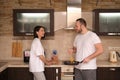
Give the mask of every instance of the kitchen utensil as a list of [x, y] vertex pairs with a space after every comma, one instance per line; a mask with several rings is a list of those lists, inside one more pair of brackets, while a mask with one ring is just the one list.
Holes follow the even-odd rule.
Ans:
[[84, 62], [82, 61], [78, 62], [80, 61], [72, 61], [74, 62], [68, 61], [64, 61], [64, 64], [67, 65], [79, 65], [77, 64]]
[[18, 42], [12, 42], [12, 57], [21, 57], [22, 55], [22, 42], [16, 41]]

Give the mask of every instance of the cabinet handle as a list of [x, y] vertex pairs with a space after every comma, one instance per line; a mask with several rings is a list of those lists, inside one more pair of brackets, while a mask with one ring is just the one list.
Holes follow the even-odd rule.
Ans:
[[70, 69], [65, 70], [68, 71], [70, 71]]
[[58, 76], [56, 76], [56, 80], [58, 80]]
[[58, 69], [56, 69], [56, 75], [58, 73]]
[[117, 69], [113, 68], [110, 68], [110, 71], [115, 71]]
[[62, 69], [56, 68], [56, 80], [60, 80], [61, 75], [59, 74], [61, 74], [60, 71]]

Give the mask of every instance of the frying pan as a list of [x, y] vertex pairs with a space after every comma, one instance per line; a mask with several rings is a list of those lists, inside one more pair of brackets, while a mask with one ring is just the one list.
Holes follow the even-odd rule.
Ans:
[[78, 62], [80, 61], [72, 61], [74, 62], [68, 61], [64, 61], [64, 64], [67, 65], [79, 65], [77, 64], [84, 62], [82, 61]]

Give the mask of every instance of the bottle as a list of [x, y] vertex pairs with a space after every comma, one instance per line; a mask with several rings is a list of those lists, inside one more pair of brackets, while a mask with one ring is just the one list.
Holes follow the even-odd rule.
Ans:
[[57, 64], [58, 62], [57, 50], [53, 50], [52, 53], [53, 53], [52, 60], [54, 64]]

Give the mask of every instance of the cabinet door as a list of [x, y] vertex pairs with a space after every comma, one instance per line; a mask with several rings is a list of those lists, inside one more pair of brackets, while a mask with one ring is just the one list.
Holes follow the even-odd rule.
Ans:
[[120, 72], [120, 68], [118, 67], [99, 67], [97, 70], [97, 80], [120, 80], [120, 75], [119, 77]]
[[0, 72], [0, 80], [8, 80], [7, 71], [7, 69], [3, 70], [5, 71]]
[[8, 68], [8, 79], [13, 80], [33, 80], [33, 76], [32, 73], [30, 73], [28, 68], [23, 68], [19, 67], [21, 68], [15, 67], [13, 68]]
[[[24, 68], [18, 67], [20, 68], [16, 67], [13, 67], [15, 68], [8, 68], [8, 79], [13, 80], [33, 80], [33, 74], [29, 72], [29, 69], [28, 68]], [[46, 66], [45, 71], [46, 80], [61, 80], [61, 68], [59, 67], [47, 67]], [[1, 79], [0, 78], [0, 80], [1, 80]]]
[[47, 67], [46, 66], [45, 71], [46, 80], [61, 80], [61, 68], [59, 67]]

